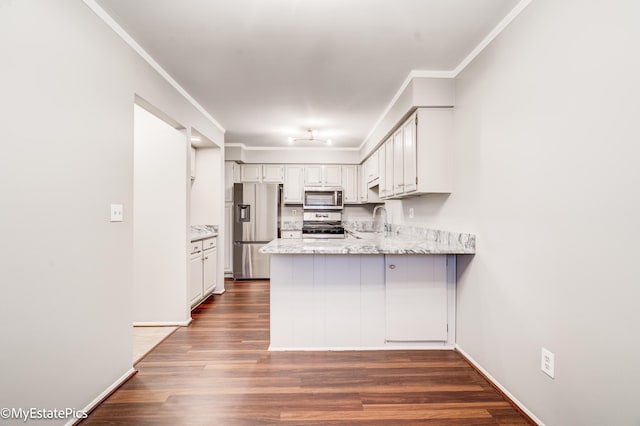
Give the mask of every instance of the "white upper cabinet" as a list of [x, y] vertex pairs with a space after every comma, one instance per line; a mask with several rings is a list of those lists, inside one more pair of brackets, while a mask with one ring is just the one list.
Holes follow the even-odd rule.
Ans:
[[358, 166], [354, 165], [341, 166], [342, 186], [344, 191], [343, 196], [343, 202], [351, 204], [359, 202], [358, 195]]
[[373, 183], [369, 186], [374, 186], [378, 182], [379, 178], [379, 168], [378, 151], [375, 151], [364, 163], [365, 183]]
[[383, 144], [384, 154], [379, 151], [380, 163], [380, 178], [379, 195], [383, 198], [398, 198], [427, 193], [448, 193], [452, 192], [451, 148], [453, 128], [453, 110], [449, 108], [420, 108], [398, 127], [392, 138]]
[[241, 167], [241, 182], [246, 183], [260, 183], [262, 179], [262, 164], [243, 164], [239, 167]]
[[284, 183], [284, 165], [264, 164], [262, 166], [262, 182], [267, 183]]
[[379, 181], [378, 190], [378, 195], [381, 197], [387, 197], [386, 190], [386, 144], [384, 144], [377, 150], [378, 162], [378, 166], [379, 176], [378, 183]]
[[416, 138], [416, 128], [417, 114], [414, 114], [404, 125], [402, 128], [403, 138], [403, 192], [410, 193], [417, 190], [417, 163]]
[[241, 167], [240, 180], [244, 183], [284, 183], [284, 165], [264, 164], [242, 164]]
[[315, 166], [306, 166], [304, 169], [304, 184], [307, 186], [317, 186], [323, 184], [323, 166], [319, 165]]
[[327, 165], [323, 166], [324, 170], [324, 184], [330, 186], [340, 186], [342, 181], [341, 174], [341, 166], [337, 165]]
[[404, 188], [403, 162], [404, 160], [403, 149], [404, 145], [402, 128], [401, 128], [393, 134], [393, 188], [392, 193], [394, 196], [404, 193]]
[[385, 161], [384, 169], [385, 179], [383, 192], [385, 197], [393, 196], [394, 180], [394, 150], [393, 137], [390, 137], [384, 145], [385, 151], [384, 157]]
[[238, 180], [238, 173], [239, 167], [235, 162], [231, 161], [225, 161], [225, 173], [224, 177], [225, 181], [225, 202], [233, 202], [233, 187], [234, 183]]
[[341, 165], [306, 165], [304, 172], [304, 182], [305, 186], [340, 186], [342, 181], [341, 176]]
[[283, 192], [284, 204], [302, 204], [304, 180], [303, 181], [304, 173], [304, 167], [300, 166], [287, 166], [283, 169], [285, 174]]
[[[358, 166], [359, 181], [358, 188], [358, 198], [360, 203], [367, 203], [368, 199], [368, 184], [367, 180], [368, 176], [366, 170], [365, 164]], [[377, 157], [376, 160], [377, 162]]]

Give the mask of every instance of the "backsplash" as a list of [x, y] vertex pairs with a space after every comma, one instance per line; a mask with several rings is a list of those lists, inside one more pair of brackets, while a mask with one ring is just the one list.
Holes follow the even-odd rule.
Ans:
[[[389, 224], [389, 233], [395, 237], [413, 240], [425, 240], [429, 242], [444, 243], [456, 243], [462, 246], [475, 250], [476, 240], [476, 236], [472, 234], [453, 232], [411, 225], [403, 225]], [[343, 221], [346, 230], [357, 232], [382, 232], [384, 229], [384, 224], [379, 220], [374, 221], [370, 220], [358, 220], [354, 221]]]

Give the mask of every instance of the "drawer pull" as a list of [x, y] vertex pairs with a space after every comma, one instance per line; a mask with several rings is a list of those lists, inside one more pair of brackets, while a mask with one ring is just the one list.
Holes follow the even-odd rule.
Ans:
[[392, 264], [390, 265], [389, 266], [390, 269], [395, 269], [396, 267], [396, 265]]

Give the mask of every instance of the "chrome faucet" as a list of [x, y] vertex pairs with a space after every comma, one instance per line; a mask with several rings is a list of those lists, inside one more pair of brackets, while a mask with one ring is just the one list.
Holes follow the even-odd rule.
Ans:
[[386, 234], [389, 230], [389, 226], [387, 216], [387, 211], [384, 205], [378, 205], [374, 207], [373, 212], [372, 219], [375, 223], [376, 215], [377, 211], [381, 208], [384, 213], [384, 231]]

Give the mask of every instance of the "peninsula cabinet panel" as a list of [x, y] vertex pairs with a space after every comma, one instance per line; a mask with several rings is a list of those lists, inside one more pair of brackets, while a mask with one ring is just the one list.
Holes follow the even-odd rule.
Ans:
[[[340, 350], [373, 349], [451, 349], [455, 346], [455, 264], [447, 265], [447, 255], [289, 254], [271, 254], [270, 307], [271, 322], [270, 350]], [[452, 332], [447, 333], [447, 323]]]
[[445, 255], [420, 256], [400, 255], [386, 255], [385, 260], [385, 301], [386, 323], [386, 342], [397, 342], [447, 341], [448, 337], [447, 322], [447, 263]]

